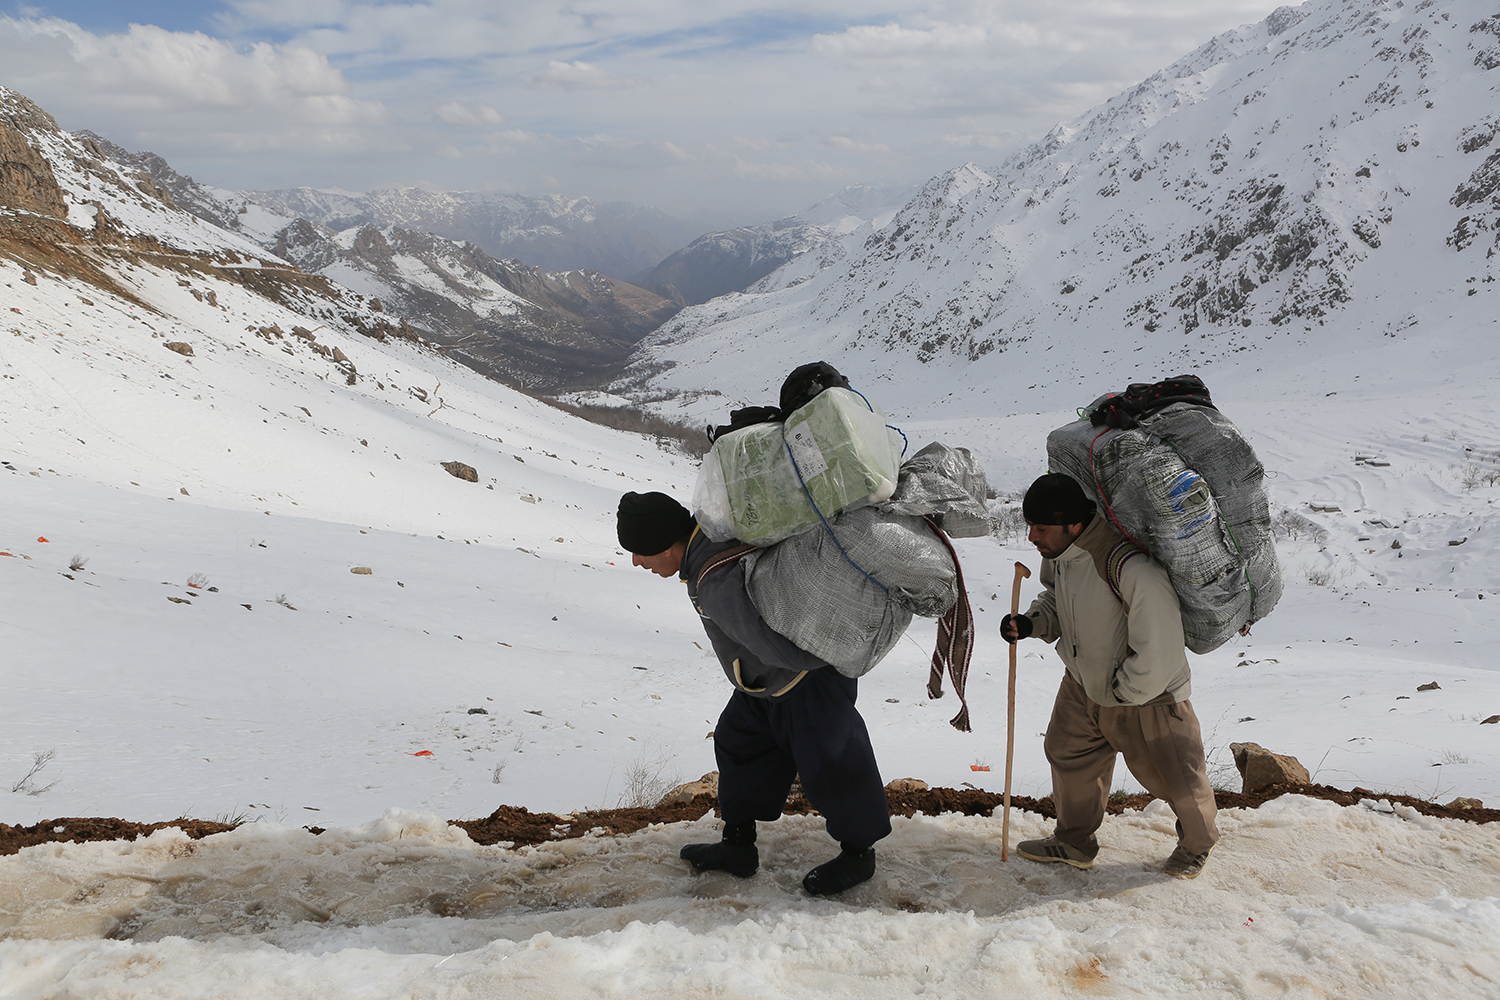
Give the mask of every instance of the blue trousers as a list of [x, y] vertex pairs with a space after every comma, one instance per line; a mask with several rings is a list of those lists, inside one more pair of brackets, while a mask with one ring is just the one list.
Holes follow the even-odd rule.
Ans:
[[858, 682], [827, 667], [810, 671], [787, 696], [774, 700], [753, 697], [736, 690], [715, 725], [715, 754], [719, 769], [719, 803], [724, 823], [734, 824], [752, 820], [772, 821], [780, 817], [793, 780], [799, 776], [806, 799], [825, 817], [828, 834], [840, 842], [867, 846], [890, 834], [889, 807], [867, 729], [855, 706]]

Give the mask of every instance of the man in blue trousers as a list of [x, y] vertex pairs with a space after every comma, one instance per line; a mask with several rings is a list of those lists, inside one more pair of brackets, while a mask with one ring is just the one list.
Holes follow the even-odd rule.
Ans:
[[834, 895], [871, 878], [875, 869], [874, 843], [890, 833], [889, 807], [866, 727], [856, 707], [857, 682], [768, 627], [750, 600], [738, 557], [750, 548], [736, 541], [712, 542], [700, 531], [690, 513], [672, 498], [660, 492], [624, 494], [616, 514], [619, 544], [634, 555], [633, 563], [665, 578], [682, 579], [728, 679], [735, 689], [714, 730], [723, 836], [721, 842], [687, 845], [680, 854], [699, 871], [725, 871], [744, 879], [757, 872], [756, 822], [779, 819], [793, 781], [800, 776], [804, 795], [826, 820], [828, 833], [842, 845], [837, 857], [808, 871], [802, 885], [812, 895]]

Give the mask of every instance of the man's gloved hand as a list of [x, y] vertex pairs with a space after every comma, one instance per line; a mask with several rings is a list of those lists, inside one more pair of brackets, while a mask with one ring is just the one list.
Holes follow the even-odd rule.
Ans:
[[1028, 616], [1021, 614], [1007, 615], [1002, 619], [1000, 629], [1002, 638], [1013, 644], [1022, 639], [1029, 637], [1033, 631], [1033, 622]]

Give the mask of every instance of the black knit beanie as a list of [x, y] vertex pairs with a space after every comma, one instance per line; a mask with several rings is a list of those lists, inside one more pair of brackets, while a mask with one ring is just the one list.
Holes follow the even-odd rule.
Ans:
[[1067, 475], [1059, 473], [1049, 473], [1038, 478], [1026, 492], [1023, 502], [1023, 516], [1029, 524], [1062, 525], [1089, 522], [1095, 510], [1095, 504], [1085, 494], [1077, 482]]
[[653, 556], [664, 552], [674, 544], [692, 533], [696, 523], [689, 511], [673, 498], [661, 492], [640, 493], [628, 492], [620, 498], [617, 514], [617, 532], [620, 545], [628, 551], [638, 555]]
[[826, 389], [835, 387], [849, 388], [849, 380], [827, 362], [815, 362], [799, 366], [786, 379], [781, 387], [779, 405], [783, 415], [789, 416], [792, 412], [809, 402]]

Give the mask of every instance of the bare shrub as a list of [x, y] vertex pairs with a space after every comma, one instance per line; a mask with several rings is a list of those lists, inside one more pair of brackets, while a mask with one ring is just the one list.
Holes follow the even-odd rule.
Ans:
[[681, 782], [681, 774], [675, 770], [668, 770], [674, 759], [671, 753], [659, 746], [642, 747], [641, 753], [626, 766], [624, 774], [624, 786], [617, 800], [617, 808], [649, 808], [655, 806], [665, 794]]
[[188, 587], [196, 589], [203, 589], [209, 584], [209, 578], [204, 574], [195, 572], [188, 577], [187, 582]]
[[278, 594], [274, 599], [274, 603], [275, 603], [293, 611], [298, 610], [288, 601], [286, 594]]
[[1002, 498], [1001, 502], [990, 505], [990, 512], [993, 522], [992, 535], [1003, 544], [1015, 540], [1024, 540], [1027, 536], [1029, 528], [1022, 512], [1022, 508], [1019, 498], [1013, 496]]
[[74, 555], [69, 564], [69, 569], [74, 572], [80, 572], [84, 570], [87, 564], [88, 560], [80, 555]]
[[42, 786], [36, 785], [36, 778], [56, 756], [56, 750], [43, 751], [34, 753], [31, 767], [23, 777], [13, 784], [11, 791], [24, 793], [31, 796], [37, 796], [43, 794], [59, 783], [54, 781]]

